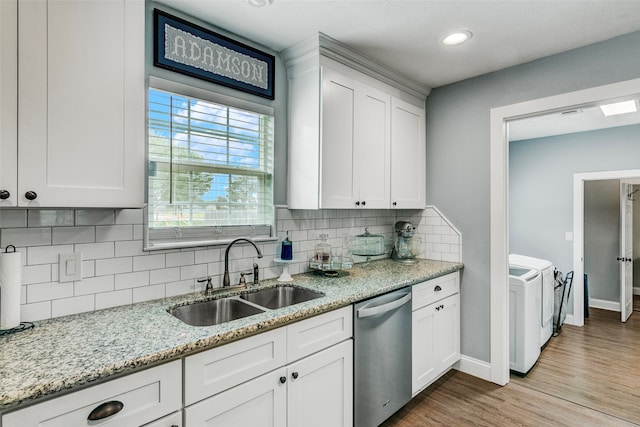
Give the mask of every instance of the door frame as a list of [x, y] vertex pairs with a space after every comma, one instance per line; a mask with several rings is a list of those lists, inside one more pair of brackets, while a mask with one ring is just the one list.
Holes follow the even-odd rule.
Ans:
[[509, 382], [509, 344], [508, 291], [508, 166], [509, 151], [508, 122], [512, 120], [571, 109], [579, 106], [596, 105], [603, 101], [631, 97], [640, 95], [640, 78], [611, 84], [553, 96], [490, 109], [490, 291], [490, 327], [491, 331], [490, 346], [491, 355], [490, 368], [490, 381], [503, 386]]
[[[564, 322], [577, 326], [584, 326], [584, 310], [575, 310], [575, 307], [583, 307], [584, 303], [584, 185], [585, 181], [610, 180], [617, 179], [623, 181], [640, 178], [640, 169], [633, 170], [605, 171], [598, 172], [578, 173], [574, 173], [573, 198], [573, 266], [574, 276], [572, 288], [574, 290], [573, 295], [573, 304], [574, 310], [573, 314], [568, 314]], [[622, 291], [620, 297], [620, 303], [623, 304], [622, 297]]]

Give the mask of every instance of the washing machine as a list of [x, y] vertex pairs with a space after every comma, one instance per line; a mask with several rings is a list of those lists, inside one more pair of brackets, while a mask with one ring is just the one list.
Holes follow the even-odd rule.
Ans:
[[542, 274], [541, 295], [541, 312], [540, 335], [540, 346], [543, 347], [551, 337], [553, 332], [554, 296], [554, 266], [552, 262], [547, 260], [516, 254], [509, 254], [509, 266], [530, 268], [538, 270]]
[[524, 375], [533, 367], [540, 354], [540, 327], [541, 301], [541, 274], [537, 269], [514, 267], [509, 267], [509, 355], [510, 369], [515, 372]]

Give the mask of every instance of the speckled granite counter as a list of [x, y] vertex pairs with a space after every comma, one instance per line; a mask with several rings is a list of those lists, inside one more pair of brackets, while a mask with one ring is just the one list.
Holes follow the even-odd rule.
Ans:
[[[372, 262], [370, 266], [356, 265], [345, 277], [327, 278], [313, 273], [296, 275], [294, 284], [323, 292], [326, 297], [210, 327], [192, 327], [180, 321], [167, 312], [167, 308], [185, 302], [205, 299], [200, 295], [187, 295], [55, 319], [37, 323], [34, 329], [0, 338], [0, 413], [27, 404], [40, 398], [76, 388], [119, 374], [130, 373], [138, 369], [186, 356], [193, 353], [344, 306], [386, 292], [462, 269], [461, 263], [420, 260], [418, 264], [406, 266], [386, 259]], [[275, 286], [277, 280], [265, 280], [259, 287]], [[240, 293], [236, 291], [217, 295], [216, 298]]]

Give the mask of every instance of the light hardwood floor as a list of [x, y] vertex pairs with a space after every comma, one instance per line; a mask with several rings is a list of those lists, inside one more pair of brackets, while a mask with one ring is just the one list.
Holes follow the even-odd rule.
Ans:
[[[564, 325], [560, 335], [551, 339], [534, 368], [524, 377], [512, 375], [510, 384], [501, 387], [457, 371], [450, 372], [418, 396], [383, 424], [384, 427], [455, 426], [640, 426], [640, 312], [635, 312], [627, 323], [620, 322], [620, 313], [592, 309], [582, 328]], [[633, 310], [638, 310], [640, 303], [636, 296]]]

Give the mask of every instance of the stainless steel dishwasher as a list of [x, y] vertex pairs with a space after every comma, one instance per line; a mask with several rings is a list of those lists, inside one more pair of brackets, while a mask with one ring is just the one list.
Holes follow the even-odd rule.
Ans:
[[411, 324], [411, 286], [355, 304], [354, 314], [354, 427], [376, 427], [408, 402], [411, 398]]

